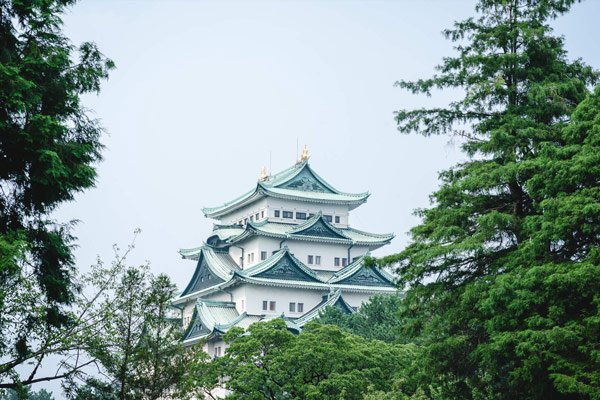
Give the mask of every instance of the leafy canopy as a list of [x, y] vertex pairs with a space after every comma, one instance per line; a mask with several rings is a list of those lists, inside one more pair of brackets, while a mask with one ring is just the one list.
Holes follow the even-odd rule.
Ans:
[[589, 88], [598, 81], [598, 73], [579, 60], [568, 60], [563, 38], [554, 36], [548, 21], [570, 10], [573, 0], [480, 0], [477, 6], [478, 15], [457, 23], [444, 34], [455, 43], [456, 56], [444, 58], [434, 77], [413, 82], [401, 81], [396, 85], [417, 94], [431, 95], [435, 89], [461, 88], [463, 97], [443, 108], [402, 110], [395, 114], [399, 131], [424, 134], [453, 134], [462, 138], [462, 148], [471, 159], [440, 174], [441, 186], [431, 197], [432, 207], [417, 211], [423, 222], [411, 230], [412, 242], [404, 251], [376, 261], [381, 265], [396, 265], [402, 283], [409, 288], [400, 317], [404, 336], [425, 344], [432, 378], [443, 385], [445, 398], [525, 399], [600, 398], [599, 322], [600, 270], [600, 147], [600, 88], [590, 93]]

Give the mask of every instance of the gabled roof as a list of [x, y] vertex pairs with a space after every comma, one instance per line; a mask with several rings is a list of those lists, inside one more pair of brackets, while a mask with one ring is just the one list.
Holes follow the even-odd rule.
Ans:
[[392, 277], [383, 270], [364, 267], [363, 257], [333, 274], [317, 273], [297, 259], [285, 246], [260, 263], [246, 269], [240, 269], [235, 263], [228, 253], [214, 250], [208, 246], [203, 246], [197, 252], [197, 264], [193, 277], [183, 292], [173, 301], [173, 305], [184, 304], [192, 300], [235, 285], [246, 283], [276, 287], [299, 288], [314, 290], [322, 290], [341, 289], [345, 291], [368, 293], [396, 292]]
[[182, 297], [207, 288], [212, 287], [230, 280], [239, 268], [227, 253], [218, 252], [207, 246], [202, 246], [198, 251], [197, 265], [191, 280], [179, 297]]
[[[387, 244], [394, 238], [394, 234], [380, 234], [370, 233], [351, 228], [338, 228], [324, 219], [323, 215], [319, 212], [301, 224], [289, 224], [265, 220], [258, 222], [248, 221], [245, 227], [238, 225], [215, 225], [212, 234], [206, 243], [216, 248], [223, 248], [235, 243], [241, 242], [256, 235], [272, 237], [282, 239], [289, 239], [330, 243], [338, 243], [348, 245], [356, 245], [367, 246], [372, 250]], [[179, 251], [185, 258], [192, 258], [194, 249]]]
[[394, 282], [394, 278], [384, 270], [380, 268], [366, 267], [364, 264], [364, 259], [367, 254], [360, 257], [353, 262], [334, 274], [329, 280], [328, 283], [340, 285], [358, 285], [362, 286], [395, 287]]
[[307, 161], [303, 161], [285, 170], [270, 176], [265, 181], [259, 181], [255, 188], [235, 199], [220, 206], [202, 209], [205, 216], [212, 218], [219, 218], [241, 207], [265, 197], [271, 197], [329, 204], [344, 204], [354, 208], [366, 201], [369, 196], [368, 192], [352, 194], [339, 191], [333, 187], [311, 169]]
[[339, 309], [343, 312], [349, 314], [356, 312], [342, 297], [342, 291], [338, 289], [324, 296], [321, 302], [312, 309], [300, 317], [295, 319], [294, 322], [300, 326], [304, 325], [308, 322], [318, 317], [323, 310], [327, 307], [331, 306], [335, 307]]
[[298, 236], [296, 235], [325, 238], [348, 240], [348, 236], [344, 235], [343, 231], [338, 229], [324, 219], [321, 211], [304, 223], [293, 228], [288, 234], [291, 236]]
[[317, 276], [314, 271], [307, 267], [290, 253], [288, 248], [285, 246], [270, 257], [256, 265], [244, 270], [239, 271], [239, 275], [245, 277], [292, 281], [299, 281], [323, 283]]
[[322, 301], [316, 306], [298, 318], [270, 315], [249, 315], [245, 312], [239, 314], [233, 302], [204, 300], [205, 299], [198, 299], [194, 308], [191, 321], [184, 333], [183, 338], [184, 344], [191, 345], [203, 338], [223, 334], [233, 327], [240, 327], [246, 330], [252, 323], [271, 320], [275, 318], [284, 318], [287, 328], [298, 333], [306, 323], [317, 318], [324, 309], [329, 306], [335, 307], [346, 313], [353, 313], [354, 309], [343, 299], [341, 290], [337, 290], [324, 295]]
[[250, 325], [263, 319], [263, 316], [251, 316], [246, 313], [239, 314], [233, 302], [217, 301], [198, 299], [194, 308], [191, 321], [183, 335], [183, 341], [187, 344], [191, 344], [197, 341], [201, 338], [216, 334], [223, 334], [233, 327], [238, 326], [245, 329]]

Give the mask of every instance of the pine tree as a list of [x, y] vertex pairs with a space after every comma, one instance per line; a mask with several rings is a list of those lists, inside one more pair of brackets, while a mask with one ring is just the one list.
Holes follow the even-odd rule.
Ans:
[[[42, 0], [38, 1], [4, 0], [0, 2], [0, 357], [0, 388], [36, 382], [39, 365], [47, 353], [41, 349], [61, 329], [72, 323], [67, 308], [72, 303], [77, 288], [73, 281], [74, 269], [72, 223], [62, 223], [52, 220], [50, 215], [58, 206], [73, 199], [74, 194], [93, 186], [96, 175], [94, 165], [100, 158], [102, 129], [97, 120], [93, 119], [81, 104], [81, 94], [99, 92], [101, 80], [106, 79], [114, 63], [104, 57], [93, 43], [84, 43], [76, 49], [62, 33], [61, 15], [75, 0]], [[32, 372], [21, 378], [16, 371], [18, 366], [33, 362]]]
[[459, 135], [469, 160], [441, 173], [441, 187], [431, 197], [432, 207], [417, 211], [423, 222], [411, 230], [412, 243], [400, 253], [378, 260], [379, 264], [396, 265], [402, 281], [409, 288], [402, 310], [402, 322], [405, 335], [427, 346], [426, 367], [444, 389], [444, 398], [525, 399], [600, 398], [600, 316], [597, 309], [600, 297], [600, 89], [590, 93], [589, 88], [597, 82], [598, 74], [579, 60], [568, 60], [561, 37], [553, 36], [549, 22], [572, 7], [572, 0], [480, 0], [476, 8], [478, 15], [458, 23], [444, 34], [456, 44], [457, 56], [444, 59], [434, 77], [414, 82], [398, 81], [398, 86], [417, 94], [430, 95], [434, 89], [461, 88], [465, 96], [444, 108], [397, 111], [398, 130], [407, 133]]

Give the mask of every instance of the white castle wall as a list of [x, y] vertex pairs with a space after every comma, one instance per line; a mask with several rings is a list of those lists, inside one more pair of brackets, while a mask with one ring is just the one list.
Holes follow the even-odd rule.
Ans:
[[[268, 218], [271, 222], [294, 223], [301, 223], [305, 222], [304, 220], [296, 219], [296, 212], [303, 212], [307, 214], [322, 212], [323, 214], [332, 216], [333, 220], [332, 225], [343, 228], [349, 226], [349, 211], [348, 206], [340, 205], [332, 205], [292, 200], [288, 200], [273, 198], [263, 198], [237, 210], [223, 217], [219, 223], [226, 224], [236, 224], [250, 217], [255, 221], [259, 222]], [[283, 211], [293, 211], [293, 219], [283, 218]], [[280, 211], [280, 216], [275, 218], [275, 210]], [[335, 223], [335, 216], [340, 217], [340, 223]]]
[[[275, 315], [279, 316], [283, 314], [292, 317], [298, 317], [305, 313], [321, 302], [323, 296], [328, 291], [291, 288], [280, 288], [268, 286], [256, 285], [246, 285], [245, 294], [247, 301], [246, 308], [247, 314], [263, 315]], [[304, 303], [304, 312], [289, 312], [289, 302]], [[276, 308], [274, 311], [268, 310], [263, 310], [263, 301], [276, 301]]]

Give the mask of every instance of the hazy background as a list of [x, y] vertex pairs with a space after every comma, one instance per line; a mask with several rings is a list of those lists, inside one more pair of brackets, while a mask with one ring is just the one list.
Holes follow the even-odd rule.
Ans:
[[[67, 34], [75, 44], [91, 39], [118, 65], [98, 96], [85, 97], [85, 105], [94, 110], [106, 129], [104, 160], [99, 166], [97, 188], [84, 192], [58, 212], [59, 220], [81, 219], [74, 233], [79, 238], [76, 252], [79, 269], [86, 270], [99, 254], [106, 262], [112, 258], [112, 243], [127, 246], [136, 227], [143, 229], [130, 260], [133, 264], [149, 260], [153, 271], [167, 273], [182, 289], [191, 276], [195, 263], [179, 259], [178, 248], [199, 246], [211, 231], [213, 221], [204, 218], [200, 208], [226, 202], [255, 186], [261, 166], [269, 166], [270, 154], [274, 173], [295, 163], [297, 146], [309, 145], [312, 167], [336, 188], [351, 192], [371, 191], [370, 200], [351, 214], [352, 226], [374, 232], [396, 232], [396, 240], [376, 253], [381, 255], [401, 250], [407, 243], [406, 232], [418, 222], [411, 210], [428, 205], [428, 195], [438, 186], [437, 173], [462, 159], [458, 145], [445, 137], [433, 138], [401, 135], [395, 129], [393, 110], [448, 103], [452, 95], [445, 93], [432, 98], [416, 97], [392, 86], [396, 80], [428, 77], [442, 57], [453, 54], [452, 44], [443, 38], [440, 30], [473, 13], [474, 1], [320, 2], [81, 1], [65, 18]], [[600, 1], [587, 1], [556, 22], [557, 32], [566, 35], [570, 57], [579, 57], [600, 68], [599, 33]]]

